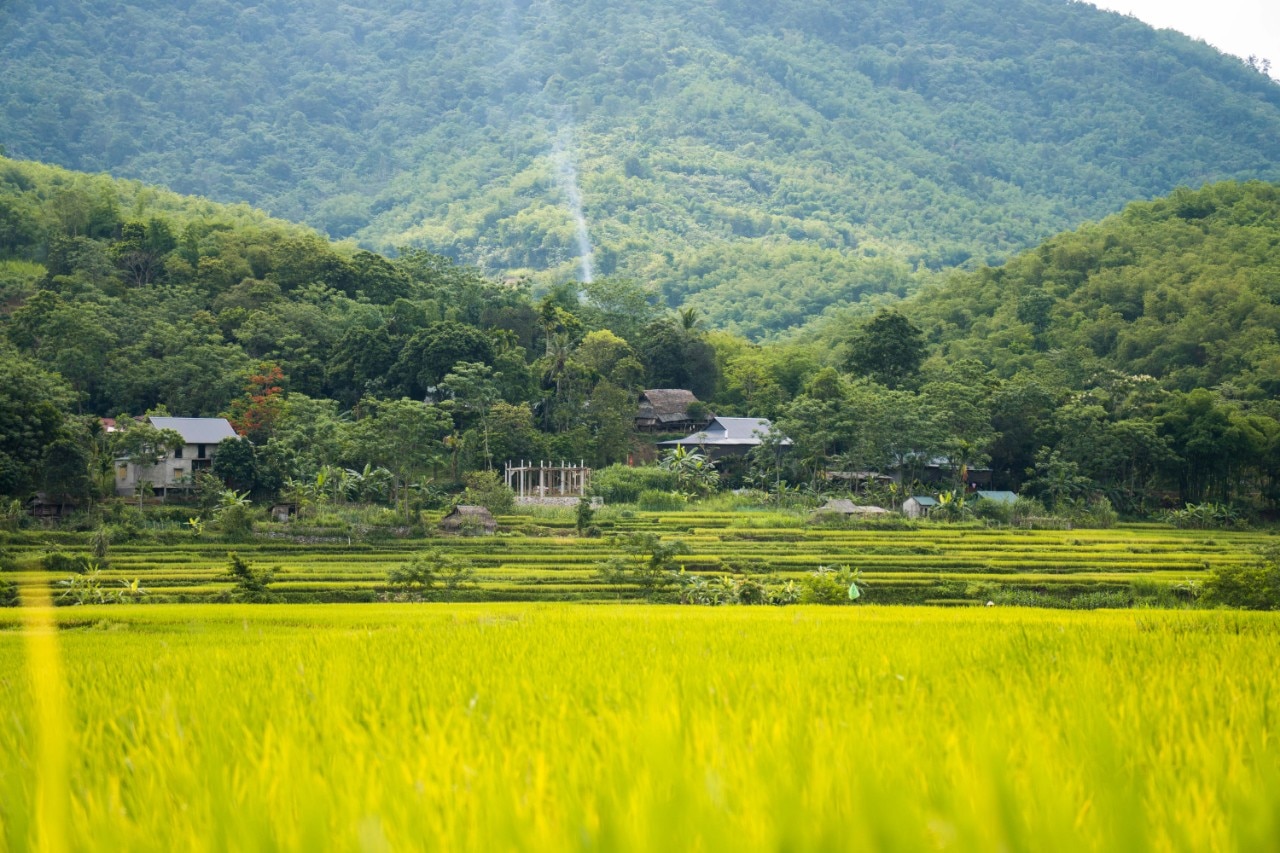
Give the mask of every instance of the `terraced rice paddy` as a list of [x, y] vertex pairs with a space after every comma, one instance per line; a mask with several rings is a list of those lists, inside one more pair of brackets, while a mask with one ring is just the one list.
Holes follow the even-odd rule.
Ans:
[[[1136, 584], [1157, 589], [1199, 581], [1214, 567], [1249, 562], [1258, 546], [1277, 539], [1269, 532], [1180, 531], [1160, 526], [1124, 526], [1108, 530], [1018, 530], [936, 525], [907, 529], [836, 529], [805, 527], [800, 518], [779, 513], [636, 513], [613, 522], [603, 538], [578, 538], [569, 522], [514, 516], [501, 519], [504, 531], [495, 537], [404, 539], [370, 543], [331, 537], [326, 541], [293, 541], [286, 537], [232, 545], [187, 537], [172, 537], [164, 544], [122, 544], [111, 547], [109, 580], [139, 580], [154, 600], [197, 601], [228, 589], [226, 554], [233, 549], [259, 566], [279, 567], [272, 590], [296, 600], [373, 600], [385, 591], [387, 573], [423, 549], [436, 547], [470, 560], [476, 566], [476, 586], [467, 595], [476, 600], [613, 600], [637, 597], [637, 589], [600, 580], [594, 566], [619, 550], [611, 535], [640, 529], [685, 542], [692, 552], [680, 559], [687, 571], [711, 574], [763, 572], [779, 580], [801, 578], [820, 566], [845, 565], [862, 570], [870, 601], [889, 603], [957, 602], [982, 598], [994, 588], [1061, 597], [1129, 590]], [[37, 567], [40, 555], [51, 546], [47, 537], [9, 548], [22, 570], [4, 575], [22, 585], [47, 585], [62, 580]], [[86, 553], [88, 536], [66, 538], [61, 547], [72, 553]]]
[[1082, 613], [1014, 608], [709, 608], [502, 603], [411, 605], [176, 605], [0, 610], [0, 849], [148, 850], [831, 850], [1184, 851], [1273, 849], [1280, 832], [1280, 673], [1280, 624], [1272, 614], [1155, 610]]

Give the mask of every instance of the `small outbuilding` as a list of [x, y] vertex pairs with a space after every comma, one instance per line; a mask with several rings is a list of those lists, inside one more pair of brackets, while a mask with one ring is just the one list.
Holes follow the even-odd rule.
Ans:
[[474, 535], [490, 535], [496, 532], [498, 525], [489, 510], [482, 506], [458, 505], [452, 511], [442, 518], [438, 525], [441, 531]]
[[293, 503], [276, 503], [270, 509], [270, 516], [273, 521], [284, 523], [294, 519], [297, 515], [297, 505]]
[[41, 492], [29, 500], [26, 505], [27, 511], [32, 517], [47, 519], [60, 519], [76, 509], [75, 502], [64, 497], [57, 497]]
[[927, 496], [911, 496], [903, 503], [902, 512], [908, 517], [913, 519], [927, 517], [932, 510], [938, 506], [938, 502], [935, 498]]

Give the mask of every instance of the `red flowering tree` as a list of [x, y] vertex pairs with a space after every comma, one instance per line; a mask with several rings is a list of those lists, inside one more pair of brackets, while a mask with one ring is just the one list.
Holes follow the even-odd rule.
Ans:
[[238, 434], [257, 444], [263, 444], [270, 435], [283, 410], [285, 376], [281, 368], [273, 363], [264, 363], [259, 365], [247, 379], [245, 387], [245, 395], [232, 401], [226, 417]]

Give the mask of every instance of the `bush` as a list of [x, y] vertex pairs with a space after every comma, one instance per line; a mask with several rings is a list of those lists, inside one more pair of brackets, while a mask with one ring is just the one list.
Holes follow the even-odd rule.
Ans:
[[108, 505], [107, 509], [104, 515], [104, 522], [110, 526], [112, 542], [124, 542], [134, 540], [141, 535], [145, 518], [143, 512], [135, 506], [121, 502], [117, 502]]
[[583, 535], [592, 525], [595, 513], [589, 498], [583, 497], [579, 501], [576, 507], [575, 516], [575, 527], [579, 535]]
[[1044, 504], [1039, 499], [1023, 496], [1019, 496], [1009, 508], [1009, 522], [1014, 525], [1022, 525], [1033, 519], [1045, 518], [1049, 514]]
[[51, 572], [61, 574], [84, 574], [90, 569], [92, 562], [87, 555], [70, 554], [62, 551], [53, 551], [44, 555], [40, 562], [44, 569]]
[[1099, 590], [1074, 596], [1069, 600], [1067, 606], [1071, 609], [1085, 610], [1104, 609], [1129, 609], [1132, 604], [1132, 592], [1125, 590]]
[[1231, 607], [1254, 610], [1280, 610], [1280, 548], [1272, 547], [1263, 553], [1262, 558], [1254, 565], [1220, 566], [1212, 570], [1203, 585], [1201, 599], [1206, 605]]
[[646, 597], [652, 597], [676, 581], [676, 557], [690, 553], [688, 546], [680, 540], [662, 540], [654, 533], [630, 533], [614, 543], [624, 552], [615, 554], [604, 562], [596, 565], [596, 574], [607, 584], [635, 584]]
[[687, 504], [686, 498], [677, 492], [665, 491], [654, 489], [646, 489], [640, 493], [636, 501], [640, 509], [647, 511], [677, 511], [683, 509]]
[[1210, 529], [1241, 526], [1243, 521], [1238, 512], [1230, 506], [1207, 502], [1200, 504], [1189, 503], [1182, 509], [1169, 511], [1166, 515], [1166, 520], [1172, 525], [1181, 529]]
[[434, 549], [419, 553], [407, 564], [391, 570], [388, 574], [388, 586], [398, 599], [420, 600], [433, 597], [442, 589], [449, 594], [474, 586], [474, 567], [469, 561], [453, 557]]
[[0, 607], [14, 607], [18, 605], [19, 601], [17, 586], [11, 582], [0, 579]]
[[729, 605], [757, 605], [791, 603], [787, 601], [788, 591], [778, 588], [767, 587], [755, 578], [723, 576], [709, 579], [701, 575], [689, 573], [683, 570], [672, 574], [672, 578], [677, 587], [677, 595], [679, 603], [710, 606]]
[[1065, 506], [1066, 515], [1077, 526], [1092, 528], [1108, 529], [1114, 526], [1118, 520], [1118, 515], [1108, 498], [1101, 496], [1097, 496], [1087, 501], [1081, 500], [1072, 501]]
[[592, 473], [591, 493], [603, 499], [607, 504], [618, 503], [636, 503], [640, 498], [641, 493], [647, 490], [669, 492], [675, 490], [677, 483], [675, 474], [655, 466], [634, 467], [616, 464]]
[[850, 594], [852, 589], [861, 589], [856, 585], [862, 572], [850, 569], [846, 566], [823, 566], [813, 572], [805, 579], [801, 599], [802, 603], [832, 605], [847, 605], [853, 603], [858, 598]]
[[267, 603], [281, 600], [280, 596], [269, 592], [269, 586], [274, 577], [275, 569], [256, 569], [247, 561], [231, 551], [228, 555], [228, 576], [234, 583], [230, 596], [232, 601], [254, 603]]
[[515, 505], [515, 494], [495, 471], [477, 471], [466, 475], [466, 487], [459, 503], [469, 505], [483, 506], [496, 515], [508, 515], [513, 512]]

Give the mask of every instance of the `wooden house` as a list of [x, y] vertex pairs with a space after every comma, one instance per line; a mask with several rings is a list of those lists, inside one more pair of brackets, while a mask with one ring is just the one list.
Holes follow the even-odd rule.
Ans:
[[648, 389], [640, 394], [638, 410], [635, 419], [636, 430], [647, 432], [688, 432], [704, 426], [707, 420], [699, 414], [704, 408], [691, 391], [680, 389]]

